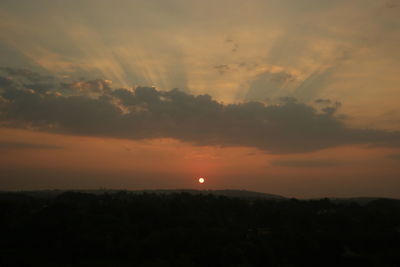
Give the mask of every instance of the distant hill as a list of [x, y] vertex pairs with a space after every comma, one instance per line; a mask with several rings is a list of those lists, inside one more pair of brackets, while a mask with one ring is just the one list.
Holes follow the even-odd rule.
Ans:
[[388, 198], [378, 197], [355, 197], [351, 198], [329, 198], [332, 202], [340, 204], [342, 203], [349, 202], [354, 202], [360, 205], [365, 205], [373, 201], [378, 200], [385, 200], [400, 201], [399, 199]]
[[[111, 194], [121, 192], [136, 194], [141, 194], [145, 193], [154, 194], [162, 194], [185, 193], [196, 195], [202, 194], [203, 195], [210, 195], [222, 196], [245, 199], [260, 199], [283, 200], [292, 199], [290, 198], [279, 195], [265, 193], [245, 190], [223, 189], [225, 190], [206, 190], [184, 189], [163, 189], [141, 190], [106, 189], [80, 190], [59, 190], [47, 190], [25, 191], [0, 191], [0, 194], [9, 193], [18, 193], [34, 197], [49, 199], [56, 197], [66, 192], [77, 192], [93, 194], [97, 195], [106, 193]], [[349, 202], [354, 202], [361, 205], [365, 205], [375, 200], [382, 199], [390, 199], [392, 198], [374, 197], [354, 197], [344, 198], [326, 197], [331, 201], [339, 204]], [[324, 199], [322, 198], [314, 198], [310, 199], [301, 199], [304, 200], [313, 200]], [[400, 201], [399, 199], [391, 199], [396, 200]]]
[[278, 195], [264, 193], [244, 190], [233, 190], [229, 189], [219, 190], [201, 190], [183, 189], [179, 189], [177, 190], [151, 190], [135, 191], [133, 192], [144, 193], [142, 192], [151, 193], [164, 194], [179, 193], [202, 194], [208, 194], [220, 196], [233, 197], [244, 198], [248, 199], [252, 198], [263, 199], [282, 199], [280, 200], [286, 199], [285, 197]]
[[[286, 199], [285, 197], [278, 195], [264, 193], [244, 190], [232, 190], [228, 189], [222, 190], [206, 190], [184, 189], [166, 189], [144, 190], [128, 190], [106, 189], [100, 189], [96, 190], [44, 190], [28, 191], [24, 191], [12, 192], [15, 193], [20, 193], [34, 197], [45, 198], [53, 198], [58, 196], [63, 193], [68, 192], [77, 192], [95, 194], [113, 193], [124, 192], [136, 194], [150, 193], [155, 194], [164, 194], [183, 193], [187, 193], [196, 195], [200, 194], [207, 195], [211, 194], [211, 195], [231, 197], [249, 199], [276, 199], [282, 200]], [[12, 193], [3, 191], [2, 193]]]

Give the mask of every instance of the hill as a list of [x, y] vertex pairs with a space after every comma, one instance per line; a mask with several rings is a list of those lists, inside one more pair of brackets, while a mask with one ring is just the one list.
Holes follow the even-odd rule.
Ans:
[[67, 192], [76, 192], [93, 194], [97, 195], [106, 194], [114, 194], [120, 192], [124, 192], [134, 194], [158, 194], [162, 195], [165, 194], [167, 195], [177, 193], [186, 193], [196, 195], [210, 195], [232, 197], [236, 198], [253, 199], [272, 199], [281, 200], [286, 199], [285, 197], [278, 195], [264, 193], [244, 190], [234, 190], [230, 189], [218, 190], [206, 190], [184, 189], [166, 189], [144, 190], [128, 190], [106, 189], [98, 189], [96, 190], [42, 190], [28, 191], [10, 192], [4, 191], [0, 193], [18, 193], [23, 194], [34, 197], [45, 198], [53, 198]]

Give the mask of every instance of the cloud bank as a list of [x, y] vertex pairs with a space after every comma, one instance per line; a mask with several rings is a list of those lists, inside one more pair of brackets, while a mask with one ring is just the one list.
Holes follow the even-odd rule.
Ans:
[[0, 151], [6, 150], [23, 149], [61, 149], [64, 147], [52, 145], [46, 144], [29, 143], [21, 142], [6, 142], [0, 141]]
[[174, 89], [169, 91], [160, 91], [153, 87], [121, 88], [112, 89], [112, 82], [107, 80], [79, 81], [64, 82], [54, 77], [45, 76], [25, 70], [5, 68], [0, 68], [0, 118], [2, 126], [34, 128], [46, 131], [68, 134], [98, 136], [132, 139], [173, 138], [196, 145], [229, 146], [244, 146], [255, 147], [270, 153], [297, 153], [308, 152], [331, 147], [349, 144], [362, 144], [378, 146], [400, 146], [400, 133], [374, 129], [349, 128], [344, 122], [342, 116], [337, 116], [338, 103], [332, 103], [326, 100], [317, 102], [324, 104], [320, 109], [298, 101], [293, 97], [282, 98], [279, 104], [268, 105], [258, 102], [250, 102], [234, 104], [224, 104], [214, 100], [208, 95], [194, 95]]
[[271, 162], [272, 166], [284, 167], [295, 168], [316, 168], [331, 167], [335, 167], [343, 165], [343, 162], [333, 160], [315, 159], [278, 159], [280, 160], [275, 160]]

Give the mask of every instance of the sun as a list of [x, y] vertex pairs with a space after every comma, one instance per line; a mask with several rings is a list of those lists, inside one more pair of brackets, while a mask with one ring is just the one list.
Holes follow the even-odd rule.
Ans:
[[199, 183], [202, 184], [205, 182], [205, 179], [202, 177], [201, 176], [198, 180]]

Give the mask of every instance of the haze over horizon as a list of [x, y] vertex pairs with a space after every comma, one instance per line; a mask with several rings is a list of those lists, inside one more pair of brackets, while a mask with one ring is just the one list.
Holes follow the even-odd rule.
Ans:
[[[205, 1], [161, 0], [115, 0], [53, 1], [3, 0], [0, 6], [0, 190], [79, 189], [115, 188], [120, 189], [242, 189], [300, 198], [323, 197], [354, 197], [363, 196], [400, 198], [400, 75], [400, 2], [396, 0], [321, 1], [317, 0], [231, 0]], [[198, 185], [198, 177], [206, 177], [204, 185]]]

